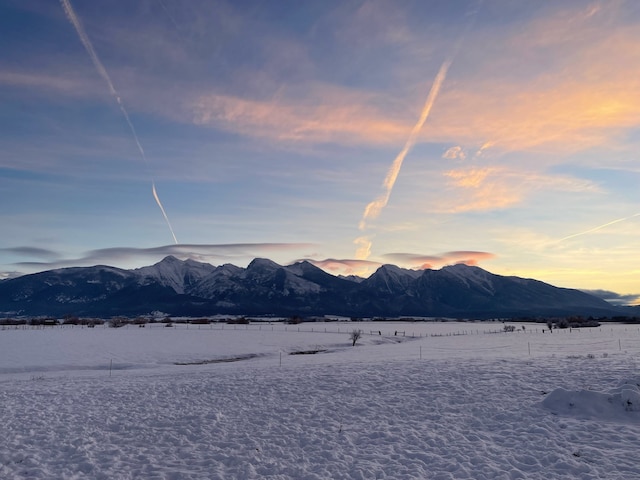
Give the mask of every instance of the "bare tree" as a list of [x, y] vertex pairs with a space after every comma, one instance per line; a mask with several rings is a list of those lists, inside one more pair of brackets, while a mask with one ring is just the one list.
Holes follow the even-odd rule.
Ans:
[[352, 346], [355, 346], [356, 343], [361, 336], [362, 334], [362, 330], [358, 329], [354, 329], [350, 334], [350, 337], [349, 337], [352, 342]]

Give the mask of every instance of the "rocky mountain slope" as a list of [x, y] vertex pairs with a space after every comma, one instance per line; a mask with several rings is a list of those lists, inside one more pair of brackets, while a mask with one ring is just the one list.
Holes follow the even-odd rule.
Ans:
[[383, 265], [367, 279], [334, 276], [305, 261], [284, 267], [266, 259], [255, 259], [245, 269], [228, 264], [217, 267], [191, 260], [183, 261], [171, 256], [154, 265], [133, 270], [125, 270], [107, 266], [79, 267], [53, 270], [20, 277], [0, 282], [0, 311], [5, 315], [87, 315], [102, 316], [143, 314], [158, 310], [174, 315], [244, 314], [249, 315], [321, 315], [328, 314], [365, 317], [382, 316], [439, 316], [459, 318], [489, 318], [515, 316], [565, 315], [588, 315], [609, 316], [618, 314], [620, 310], [601, 299], [578, 290], [559, 288], [536, 280], [495, 275], [478, 267], [459, 265], [445, 267], [439, 270], [406, 270], [393, 265]]

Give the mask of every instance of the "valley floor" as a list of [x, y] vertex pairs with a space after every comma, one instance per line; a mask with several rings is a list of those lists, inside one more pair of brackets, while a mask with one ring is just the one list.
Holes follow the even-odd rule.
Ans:
[[[621, 341], [608, 330], [564, 337], [545, 334], [483, 334], [437, 337], [398, 338], [396, 331], [364, 336], [360, 345], [349, 347], [347, 333], [236, 331], [227, 335], [181, 331], [167, 332], [66, 330], [46, 331], [0, 331], [0, 346], [20, 343], [32, 362], [0, 354], [0, 439], [0, 478], [23, 479], [383, 479], [619, 479], [640, 478], [640, 403], [637, 346], [624, 350]], [[207, 342], [210, 350], [229, 360], [233, 352], [258, 354], [251, 359], [233, 362], [174, 365], [176, 360], [205, 359]], [[313, 347], [327, 351], [314, 355], [285, 355]], [[64, 337], [77, 352], [55, 352]], [[447, 325], [449, 335], [464, 328], [470, 333], [469, 325]], [[626, 332], [627, 346], [637, 345], [635, 333]], [[101, 348], [88, 346], [88, 339], [100, 337]], [[137, 338], [128, 347], [122, 347], [122, 338]]]

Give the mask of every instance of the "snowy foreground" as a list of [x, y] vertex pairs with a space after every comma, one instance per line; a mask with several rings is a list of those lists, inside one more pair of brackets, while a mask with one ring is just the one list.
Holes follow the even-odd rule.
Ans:
[[[216, 325], [134, 328], [0, 329], [0, 477], [4, 479], [416, 479], [640, 479], [640, 374], [636, 365], [640, 355], [640, 332], [637, 326], [604, 324], [601, 328], [542, 333], [543, 325], [528, 324], [524, 330], [503, 334], [500, 323], [316, 323], [297, 326], [273, 325], [226, 326]], [[349, 334], [356, 327], [365, 333], [354, 348], [350, 346]]]

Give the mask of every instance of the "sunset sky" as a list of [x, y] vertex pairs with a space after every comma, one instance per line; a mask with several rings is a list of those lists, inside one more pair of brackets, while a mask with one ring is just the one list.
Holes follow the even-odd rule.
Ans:
[[562, 287], [611, 291], [605, 298], [636, 303], [640, 289], [640, 1], [387, 0], [178, 1], [3, 0], [0, 4], [0, 190], [1, 200], [0, 279], [59, 267], [104, 264], [129, 268], [152, 264], [169, 254], [211, 263], [244, 266], [256, 256], [287, 264], [307, 258], [331, 273], [368, 275], [383, 263], [409, 268], [436, 268], [461, 262], [477, 265], [494, 273], [534, 278]]

